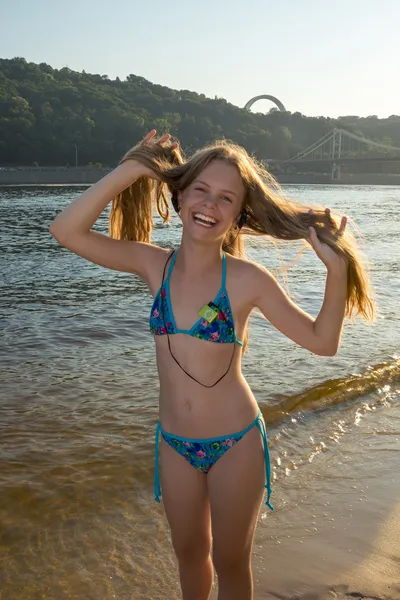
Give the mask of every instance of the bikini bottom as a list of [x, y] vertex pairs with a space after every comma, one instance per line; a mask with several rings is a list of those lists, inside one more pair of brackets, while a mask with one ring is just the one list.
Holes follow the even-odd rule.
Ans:
[[155, 451], [154, 492], [154, 499], [160, 503], [161, 490], [159, 472], [159, 436], [161, 434], [166, 443], [182, 456], [194, 467], [207, 474], [216, 461], [228, 451], [233, 446], [241, 440], [243, 436], [255, 427], [259, 429], [263, 442], [265, 462], [267, 499], [266, 504], [271, 510], [275, 510], [270, 502], [270, 497], [272, 492], [271, 483], [271, 471], [269, 451], [265, 423], [260, 410], [259, 411], [257, 417], [247, 428], [239, 432], [215, 438], [205, 438], [201, 439], [185, 438], [165, 432], [162, 428], [159, 421], [156, 430]]

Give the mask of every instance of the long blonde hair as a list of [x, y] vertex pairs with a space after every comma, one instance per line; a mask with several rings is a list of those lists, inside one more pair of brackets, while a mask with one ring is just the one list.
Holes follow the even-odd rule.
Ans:
[[[160, 181], [142, 177], [113, 199], [110, 215], [110, 234], [113, 238], [149, 242], [153, 225], [153, 202], [164, 223], [171, 219], [167, 193], [174, 194], [185, 190], [212, 160], [226, 161], [238, 169], [245, 188], [245, 195], [242, 207], [246, 212], [246, 224], [239, 232], [234, 224], [227, 233], [223, 242], [223, 249], [234, 256], [243, 257], [243, 235], [262, 235], [278, 240], [308, 240], [310, 226], [315, 227], [319, 240], [331, 247], [336, 253], [344, 255], [348, 262], [347, 292], [345, 316], [351, 317], [359, 315], [372, 323], [374, 316], [374, 302], [371, 297], [368, 273], [355, 237], [346, 229], [342, 235], [335, 237], [340, 225], [340, 215], [327, 216], [324, 210], [298, 203], [284, 197], [276, 181], [263, 165], [253, 158], [242, 147], [223, 139], [197, 151], [189, 159], [185, 160], [180, 149], [167, 147], [156, 143], [145, 144], [141, 142], [126, 153], [121, 162], [134, 159], [151, 169]], [[311, 207], [314, 213], [309, 213]]]

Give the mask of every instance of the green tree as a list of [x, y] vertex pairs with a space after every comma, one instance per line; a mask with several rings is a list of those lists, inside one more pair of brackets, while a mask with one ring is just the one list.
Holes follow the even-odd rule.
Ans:
[[[113, 167], [125, 152], [155, 126], [162, 133], [168, 131], [177, 137], [185, 149], [194, 150], [200, 146], [221, 138], [230, 139], [242, 145], [260, 159], [287, 159], [304, 149], [336, 127], [382, 143], [400, 147], [400, 116], [392, 115], [386, 119], [348, 115], [335, 119], [327, 117], [307, 117], [298, 112], [281, 112], [274, 108], [266, 114], [246, 111], [218, 97], [212, 99], [188, 90], [176, 90], [150, 82], [142, 77], [130, 73], [123, 82], [119, 77], [112, 81], [107, 75], [73, 71], [67, 67], [56, 69], [45, 63], [36, 64], [19, 57], [11, 59], [0, 59], [0, 165], [31, 165], [35, 160], [41, 165], [75, 164], [75, 144], [78, 145], [79, 164], [99, 163]], [[348, 148], [347, 152], [355, 154], [355, 148]]]

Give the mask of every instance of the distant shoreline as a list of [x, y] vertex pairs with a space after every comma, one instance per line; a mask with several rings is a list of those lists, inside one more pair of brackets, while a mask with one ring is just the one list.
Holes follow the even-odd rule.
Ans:
[[[111, 172], [111, 168], [89, 167], [0, 167], [0, 187], [56, 186], [85, 186], [92, 185]], [[376, 173], [354, 174], [342, 173], [340, 180], [331, 180], [330, 175], [326, 174], [295, 173], [275, 174], [280, 184], [299, 184], [310, 185], [314, 184], [333, 185], [400, 185], [400, 174], [383, 174]]]

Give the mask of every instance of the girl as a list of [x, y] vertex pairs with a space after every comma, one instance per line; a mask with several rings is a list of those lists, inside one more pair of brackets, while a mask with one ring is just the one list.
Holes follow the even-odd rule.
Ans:
[[[255, 399], [241, 371], [241, 357], [247, 341], [246, 327], [251, 310], [257, 306], [269, 321], [286, 336], [315, 354], [332, 357], [338, 350], [344, 315], [360, 314], [372, 320], [373, 305], [368, 293], [368, 281], [357, 254], [355, 241], [346, 230], [346, 217], [333, 217], [329, 210], [313, 210], [279, 197], [274, 179], [239, 146], [223, 141], [201, 150], [185, 162], [178, 147], [167, 134], [157, 141], [153, 130], [123, 158], [119, 167], [89, 189], [54, 219], [49, 230], [59, 243], [79, 255], [104, 267], [136, 274], [144, 280], [155, 299], [150, 316], [150, 329], [154, 335], [160, 384], [160, 420], [157, 427], [154, 492], [156, 501], [162, 495], [178, 562], [183, 600], [207, 600], [211, 592], [214, 566], [218, 575], [219, 600], [250, 600], [253, 596], [251, 554], [254, 532], [263, 493], [267, 488], [267, 505], [271, 508], [270, 463], [265, 425]], [[259, 234], [287, 240], [306, 239], [327, 268], [325, 297], [320, 312], [315, 319], [295, 305], [265, 268], [242, 258], [242, 234]], [[176, 251], [167, 250], [150, 243], [153, 197], [164, 222], [169, 218], [167, 189], [182, 222], [182, 242]], [[90, 229], [111, 200], [110, 238]]]

